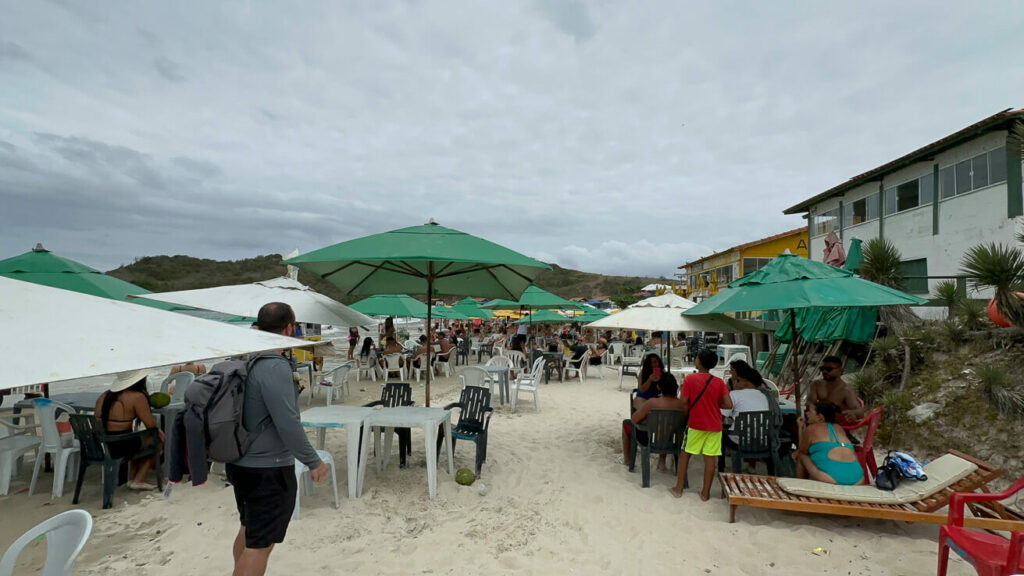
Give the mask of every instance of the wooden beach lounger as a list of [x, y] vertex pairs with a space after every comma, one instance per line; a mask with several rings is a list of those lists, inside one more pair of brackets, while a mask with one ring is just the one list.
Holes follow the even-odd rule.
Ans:
[[[730, 522], [735, 522], [736, 507], [743, 506], [845, 516], [940, 524], [946, 524], [948, 514], [936, 512], [946, 507], [950, 495], [954, 492], [988, 491], [987, 485], [1004, 473], [1001, 469], [989, 463], [953, 450], [942, 457], [945, 462], [951, 462], [950, 455], [960, 458], [974, 465], [969, 473], [960, 474], [961, 478], [911, 501], [895, 503], [870, 502], [798, 495], [784, 490], [779, 483], [780, 478], [745, 474], [719, 473], [719, 479], [724, 497], [728, 497], [730, 506]], [[975, 517], [965, 519], [965, 525], [974, 528], [994, 530], [1024, 530], [1024, 516], [1003, 507], [974, 509]], [[841, 492], [845, 489], [870, 495], [872, 490], [880, 495], [892, 495], [870, 486], [854, 487], [839, 487], [823, 484], [824, 488]], [[781, 479], [785, 483], [793, 483], [793, 479]], [[904, 485], [915, 482], [904, 480]]]

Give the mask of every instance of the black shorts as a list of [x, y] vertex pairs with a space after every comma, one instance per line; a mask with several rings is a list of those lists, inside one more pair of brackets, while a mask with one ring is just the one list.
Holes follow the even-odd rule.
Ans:
[[225, 468], [229, 482], [233, 485], [235, 498], [241, 524], [246, 530], [246, 548], [261, 549], [283, 541], [295, 506], [297, 483], [293, 466], [266, 468], [255, 468], [243, 467], [227, 464]]

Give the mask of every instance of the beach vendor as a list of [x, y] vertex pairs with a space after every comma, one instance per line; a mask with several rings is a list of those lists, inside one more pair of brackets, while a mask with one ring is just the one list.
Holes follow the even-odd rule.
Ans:
[[[146, 385], [148, 371], [139, 370], [119, 374], [108, 391], [101, 394], [97, 400], [95, 410], [107, 434], [115, 436], [133, 433], [135, 421], [139, 421], [148, 429], [158, 428], [161, 449], [165, 440], [163, 431], [159, 428], [150, 408], [148, 391]], [[147, 473], [157, 465], [154, 457], [130, 461], [130, 479], [127, 484], [129, 489], [144, 491], [156, 490], [157, 486], [146, 481]], [[108, 446], [112, 457], [119, 458], [130, 456], [139, 451], [146, 442], [151, 442], [151, 438], [132, 437], [119, 441], [108, 442]]]
[[838, 413], [832, 403], [823, 401], [808, 406], [806, 418], [798, 418], [799, 436], [799, 449], [793, 456], [797, 463], [797, 475], [801, 478], [807, 478], [832, 484], [853, 485], [866, 483], [853, 446], [842, 427], [834, 424]]

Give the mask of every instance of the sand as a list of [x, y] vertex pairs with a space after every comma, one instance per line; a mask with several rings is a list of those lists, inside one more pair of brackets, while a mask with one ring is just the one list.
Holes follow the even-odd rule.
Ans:
[[[618, 391], [618, 375], [606, 369], [604, 377], [542, 386], [538, 413], [526, 395], [514, 415], [507, 406], [497, 406], [491, 422], [488, 460], [476, 485], [459, 487], [440, 460], [437, 499], [428, 499], [422, 430], [414, 430], [410, 468], [398, 469], [396, 457], [382, 474], [369, 467], [362, 499], [345, 498], [345, 432], [327, 432], [327, 447], [337, 459], [341, 508], [334, 509], [329, 484], [318, 484], [312, 497], [302, 497], [302, 518], [291, 524], [286, 541], [273, 551], [268, 574], [789, 574], [934, 574], [937, 527], [740, 508], [736, 524], [728, 523], [728, 506], [714, 485], [711, 502], [702, 502], [693, 490], [677, 500], [669, 492], [675, 475], [652, 471], [652, 487], [640, 488], [640, 472], [630, 473], [621, 463], [620, 422], [628, 413], [628, 391]], [[150, 575], [231, 574], [231, 544], [238, 527], [231, 488], [216, 475], [204, 486], [177, 485], [169, 501], [156, 493], [142, 494], [118, 487], [113, 510], [102, 510], [99, 469], [90, 468], [80, 505], [95, 517], [94, 531], [77, 564], [77, 574], [143, 574]], [[71, 507], [73, 484], [68, 484], [62, 499], [49, 500], [52, 473], [42, 475], [36, 495], [27, 495], [31, 460], [13, 482], [10, 496], [0, 498], [0, 549], [41, 520]], [[457, 399], [457, 377], [435, 381], [432, 405], [439, 406]], [[380, 383], [352, 382], [353, 395], [344, 402], [355, 405], [379, 397]], [[39, 568], [46, 546], [37, 541], [20, 558], [19, 566]], [[455, 467], [473, 467], [473, 444], [458, 443]], [[954, 557], [950, 574], [973, 574], [969, 566]], [[701, 463], [691, 462], [690, 485], [700, 485]], [[417, 402], [422, 406], [423, 388], [413, 384]], [[826, 557], [811, 553], [817, 546], [829, 550]], [[302, 410], [308, 406], [305, 392], [300, 401]], [[313, 406], [325, 403], [321, 394]]]

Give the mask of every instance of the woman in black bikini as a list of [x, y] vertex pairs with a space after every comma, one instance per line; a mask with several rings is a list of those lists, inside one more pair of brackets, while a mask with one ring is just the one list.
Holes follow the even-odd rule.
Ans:
[[[157, 423], [150, 408], [145, 371], [135, 371], [119, 375], [109, 390], [100, 395], [95, 406], [95, 410], [108, 434], [113, 435], [132, 433], [135, 420], [141, 421], [146, 428], [157, 428]], [[156, 486], [146, 482], [147, 473], [156, 466], [155, 458], [148, 458], [130, 462], [130, 479], [127, 485], [131, 490], [155, 490]], [[111, 456], [118, 458], [134, 454], [142, 447], [143, 439], [135, 437], [109, 443]], [[165, 441], [163, 432], [159, 431], [161, 447]]]

